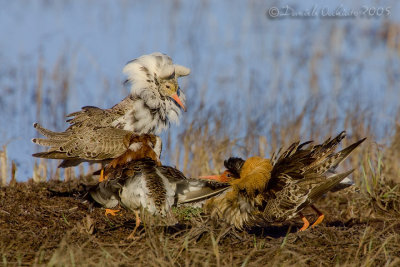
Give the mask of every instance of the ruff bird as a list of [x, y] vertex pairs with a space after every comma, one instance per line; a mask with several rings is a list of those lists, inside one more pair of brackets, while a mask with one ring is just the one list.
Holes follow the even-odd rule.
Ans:
[[[49, 141], [54, 147], [46, 152], [39, 152], [32, 155], [36, 157], [42, 157], [56, 159], [62, 159], [67, 162], [70, 166], [77, 165], [84, 161], [94, 163], [108, 164], [110, 162], [111, 166], [119, 165], [129, 161], [148, 157], [161, 164], [159, 160], [162, 148], [162, 142], [160, 137], [150, 134], [138, 134], [128, 131], [115, 128], [107, 127], [96, 129], [91, 129], [87, 131], [87, 135], [75, 136], [68, 136], [69, 140], [64, 144], [66, 133], [51, 132], [38, 124], [34, 124], [37, 131], [50, 139], [41, 139], [40, 143], [45, 145]], [[60, 146], [55, 148], [55, 144], [60, 140]], [[33, 142], [38, 142], [34, 138]]]
[[[106, 109], [90, 106], [83, 107], [81, 111], [75, 112], [67, 116], [72, 117], [66, 121], [71, 125], [63, 132], [54, 132], [46, 129], [37, 123], [34, 124], [35, 129], [47, 138], [35, 138], [31, 140], [36, 144], [49, 147], [49, 151], [33, 154], [34, 157], [57, 159], [63, 159], [59, 167], [73, 167], [84, 161], [99, 161], [110, 157], [107, 152], [117, 156], [117, 147], [122, 148], [123, 144], [115, 139], [120, 140], [126, 133], [147, 134], [158, 134], [169, 127], [170, 122], [179, 123], [181, 109], [185, 110], [185, 96], [179, 87], [177, 78], [188, 75], [191, 70], [183, 66], [174, 64], [169, 56], [159, 53], [152, 53], [128, 62], [123, 71], [127, 76], [126, 84], [130, 85], [130, 95], [111, 108]], [[107, 150], [106, 154], [103, 149]]]
[[139, 211], [145, 211], [153, 215], [163, 217], [170, 222], [174, 220], [171, 207], [181, 204], [198, 202], [221, 193], [228, 188], [228, 184], [223, 182], [192, 179], [186, 178], [184, 174], [175, 168], [167, 166], [162, 166], [152, 159], [147, 158], [139, 160], [129, 161], [124, 164], [110, 165], [106, 167], [107, 179], [88, 189], [91, 199], [109, 210], [114, 211], [120, 206], [135, 213], [136, 223], [134, 230], [128, 237], [129, 240], [134, 237], [135, 233], [141, 222], [139, 215]]
[[335, 173], [336, 167], [358, 146], [363, 142], [365, 138], [358, 141], [338, 152], [334, 152], [337, 146], [345, 136], [345, 131], [333, 139], [328, 139], [320, 145], [312, 145], [312, 141], [300, 144], [299, 142], [293, 143], [284, 153], [279, 153], [270, 160], [259, 157], [251, 157], [246, 160], [239, 158], [230, 158], [223, 163], [227, 170], [220, 175], [200, 177], [204, 179], [212, 179], [230, 184], [230, 188], [222, 194], [207, 201], [204, 208], [214, 219], [222, 220], [240, 229], [247, 227], [262, 226], [277, 222], [284, 222], [299, 214], [304, 223], [300, 231], [306, 230], [310, 224], [301, 212], [305, 208], [309, 206], [320, 215], [312, 227], [322, 222], [324, 215], [312, 204], [318, 199], [337, 185], [354, 170], [350, 170], [342, 173]]

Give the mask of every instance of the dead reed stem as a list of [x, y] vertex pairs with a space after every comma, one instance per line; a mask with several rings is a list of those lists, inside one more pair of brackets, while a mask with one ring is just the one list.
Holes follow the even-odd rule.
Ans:
[[0, 151], [0, 165], [1, 181], [1, 185], [4, 186], [8, 183], [7, 182], [8, 174], [7, 176], [8, 170], [8, 160], [7, 151], [7, 147], [5, 144], [2, 151]]
[[37, 183], [43, 182], [47, 180], [48, 169], [47, 166], [47, 161], [43, 159], [39, 159], [39, 164], [35, 161], [33, 173], [33, 181]]

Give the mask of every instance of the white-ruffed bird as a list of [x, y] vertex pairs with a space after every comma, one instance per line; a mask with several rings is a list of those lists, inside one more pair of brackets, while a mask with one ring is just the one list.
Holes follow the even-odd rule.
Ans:
[[144, 55], [127, 63], [123, 70], [127, 77], [126, 84], [130, 84], [130, 95], [111, 108], [106, 109], [90, 106], [83, 107], [81, 111], [68, 114], [70, 126], [64, 132], [55, 132], [48, 130], [36, 123], [34, 125], [38, 132], [48, 138], [33, 138], [33, 142], [40, 145], [49, 147], [49, 151], [32, 154], [36, 157], [58, 159], [64, 159], [59, 167], [68, 167], [75, 166], [84, 161], [93, 162], [101, 162], [106, 159], [118, 158], [123, 152], [125, 135], [136, 134], [157, 134], [168, 128], [170, 122], [179, 123], [181, 109], [185, 110], [185, 95], [180, 89], [178, 83], [178, 77], [189, 75], [190, 69], [183, 66], [174, 64], [169, 56], [157, 52], [148, 55]]
[[[203, 180], [186, 178], [184, 174], [177, 169], [169, 166], [162, 166], [157, 162], [150, 158], [136, 160], [132, 160], [124, 163], [120, 162], [114, 165], [110, 163], [106, 168], [107, 179], [91, 187], [88, 191], [90, 198], [107, 209], [106, 214], [115, 214], [120, 206], [135, 213], [136, 217], [136, 226], [132, 233], [128, 238], [133, 238], [136, 230], [140, 224], [139, 211], [145, 211], [152, 215], [163, 217], [171, 222], [174, 218], [171, 208], [184, 203], [196, 204], [221, 193], [229, 187], [227, 183], [210, 180]], [[150, 146], [148, 150], [153, 150]]]

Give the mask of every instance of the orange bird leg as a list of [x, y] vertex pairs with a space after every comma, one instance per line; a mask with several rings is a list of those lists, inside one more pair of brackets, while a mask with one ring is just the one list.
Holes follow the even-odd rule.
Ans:
[[105, 216], [109, 215], [116, 216], [119, 211], [120, 213], [120, 209], [105, 209]]
[[311, 205], [311, 207], [319, 216], [316, 221], [312, 224], [312, 228], [313, 227], [319, 224], [323, 221], [324, 217], [324, 214], [313, 205]]
[[304, 223], [304, 224], [300, 230], [298, 231], [304, 231], [308, 228], [310, 224], [306, 217], [300, 212], [299, 214], [301, 218]]
[[99, 182], [102, 182], [108, 179], [108, 175], [104, 175], [104, 168], [102, 168], [101, 171], [99, 179]]
[[104, 168], [102, 168], [100, 173], [99, 182], [103, 182], [105, 180], [104, 177]]
[[129, 240], [133, 240], [135, 235], [135, 233], [139, 226], [141, 222], [139, 215], [139, 212], [137, 211], [135, 211], [136, 223], [136, 224], [133, 231], [127, 238]]

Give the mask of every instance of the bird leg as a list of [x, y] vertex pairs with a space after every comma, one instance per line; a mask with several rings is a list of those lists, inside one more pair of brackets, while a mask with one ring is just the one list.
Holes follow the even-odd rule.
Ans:
[[323, 221], [324, 217], [324, 214], [318, 209], [313, 205], [311, 205], [311, 207], [319, 216], [316, 221], [312, 224], [312, 228], [313, 227], [319, 224]]
[[106, 175], [104, 174], [105, 170], [105, 167], [103, 162], [101, 162], [101, 169], [100, 173], [99, 182], [102, 182], [108, 179], [108, 175]]
[[133, 240], [134, 238], [135, 233], [139, 226], [141, 222], [139, 215], [139, 212], [136, 210], [135, 210], [136, 224], [134, 228], [132, 233], [126, 238], [129, 240]]
[[100, 173], [99, 182], [103, 182], [105, 180], [104, 175], [104, 168], [102, 168]]
[[308, 228], [310, 224], [306, 217], [300, 212], [299, 214], [301, 218], [304, 223], [304, 224], [300, 230], [298, 231], [304, 231]]
[[105, 216], [109, 215], [116, 216], [119, 211], [120, 213], [120, 209], [105, 209]]
[[108, 179], [108, 175], [104, 175], [104, 168], [102, 168], [100, 173], [99, 182], [102, 182]]

